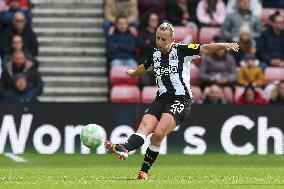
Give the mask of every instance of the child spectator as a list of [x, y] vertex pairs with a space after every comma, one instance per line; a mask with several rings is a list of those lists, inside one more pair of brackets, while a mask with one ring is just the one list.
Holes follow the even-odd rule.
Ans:
[[259, 92], [258, 93], [252, 85], [248, 85], [248, 87], [247, 85], [244, 92], [239, 98], [238, 100], [237, 98], [236, 104], [265, 104], [266, 102]]
[[256, 54], [256, 42], [253, 38], [251, 34], [251, 31], [249, 26], [246, 22], [245, 25], [244, 23], [240, 29], [240, 31], [239, 36], [237, 42], [239, 45], [239, 50], [238, 52], [234, 52], [234, 57], [236, 61], [238, 66], [240, 66], [240, 61], [244, 59], [246, 53], [255, 54]]
[[247, 54], [242, 64], [241, 62], [241, 65], [243, 65], [240, 69], [238, 75], [238, 84], [244, 86], [251, 85], [255, 87], [263, 87], [265, 83], [264, 76], [262, 69], [257, 65], [259, 65], [259, 61], [257, 60], [253, 54]]

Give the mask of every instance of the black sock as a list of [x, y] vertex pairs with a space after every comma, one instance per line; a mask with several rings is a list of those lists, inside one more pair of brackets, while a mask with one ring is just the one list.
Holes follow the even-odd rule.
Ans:
[[142, 171], [146, 173], [148, 173], [148, 172], [152, 165], [155, 161], [156, 159], [159, 154], [159, 152], [155, 152], [149, 149], [149, 147], [148, 147], [145, 154], [144, 161], [141, 167], [140, 171]]
[[124, 145], [123, 145], [126, 150], [130, 151], [135, 150], [141, 147], [144, 143], [144, 138], [141, 136], [135, 133], [136, 134], [132, 134]]

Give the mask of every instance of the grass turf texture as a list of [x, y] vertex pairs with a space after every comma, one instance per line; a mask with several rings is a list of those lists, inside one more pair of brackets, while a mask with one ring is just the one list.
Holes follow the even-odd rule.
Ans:
[[79, 155], [81, 154], [69, 155], [59, 154], [51, 155], [25, 154], [21, 156], [27, 160], [27, 163], [17, 163], [0, 154], [0, 188], [22, 188], [37, 189], [41, 188], [52, 189], [80, 189], [84, 188], [101, 189], [109, 188], [137, 189], [141, 188], [146, 189], [159, 189], [172, 188], [176, 189], [183, 188], [223, 188], [284, 188], [284, 157], [272, 155], [264, 156], [253, 155], [249, 156], [233, 156], [218, 154], [210, 154], [203, 156], [189, 156], [173, 154], [159, 156], [153, 167], [150, 171], [150, 179], [146, 181], [136, 180], [136, 175], [144, 156], [138, 155], [133, 155], [124, 162], [110, 155]]

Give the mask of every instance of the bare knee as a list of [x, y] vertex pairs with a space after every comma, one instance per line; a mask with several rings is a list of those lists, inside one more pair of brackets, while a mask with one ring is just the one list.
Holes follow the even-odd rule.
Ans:
[[158, 121], [154, 116], [150, 115], [144, 115], [138, 129], [138, 132], [145, 134], [146, 136], [153, 132], [158, 122]]
[[153, 134], [151, 139], [151, 143], [156, 146], [160, 146], [160, 145], [164, 138], [165, 138], [166, 134], [164, 131], [160, 130], [155, 130]]

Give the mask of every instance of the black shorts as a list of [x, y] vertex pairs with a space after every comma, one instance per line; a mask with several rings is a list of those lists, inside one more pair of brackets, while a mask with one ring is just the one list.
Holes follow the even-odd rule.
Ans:
[[189, 114], [191, 109], [192, 100], [188, 96], [180, 95], [175, 95], [168, 93], [164, 93], [163, 95], [157, 96], [153, 103], [150, 106], [145, 112], [145, 114], [149, 114], [153, 115], [159, 120], [160, 120], [162, 113], [167, 113], [171, 114], [174, 118], [177, 126], [181, 125], [185, 119]]

